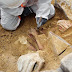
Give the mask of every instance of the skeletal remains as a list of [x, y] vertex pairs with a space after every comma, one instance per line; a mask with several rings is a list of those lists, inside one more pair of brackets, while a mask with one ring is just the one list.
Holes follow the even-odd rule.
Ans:
[[[25, 55], [23, 55], [20, 57], [19, 58], [17, 62], [18, 67], [18, 71], [21, 72], [59, 72], [60, 71], [55, 70], [52, 70], [40, 71], [43, 66], [44, 66], [45, 60], [40, 56], [38, 51], [34, 53], [29, 53]], [[72, 47], [70, 44], [60, 37], [52, 32], [49, 32], [49, 39], [51, 39], [53, 43], [53, 48], [57, 51], [54, 51], [58, 54], [59, 54], [65, 49], [69, 46]], [[63, 72], [61, 71], [61, 69], [60, 72]], [[63, 45], [64, 45], [64, 46], [63, 47]], [[61, 46], [62, 46], [62, 47], [61, 48]]]
[[[44, 71], [40, 71], [40, 70], [44, 64], [45, 60], [41, 57], [40, 56], [38, 52], [34, 53], [29, 53], [25, 55], [23, 55], [19, 58], [17, 63], [19, 72], [58, 72], [60, 71], [55, 71], [57, 70], [53, 71], [55, 70], [51, 71], [52, 70], [49, 71], [50, 70]], [[63, 10], [66, 16], [71, 20], [72, 20], [72, 0], [55, 0], [55, 6]], [[37, 34], [35, 30], [33, 29], [32, 28], [30, 33], [34, 36], [35, 36], [37, 43], [39, 47], [40, 50], [42, 47], [40, 43], [37, 38]], [[58, 21], [58, 25], [62, 25], [59, 23], [65, 23], [65, 22], [69, 24], [69, 25], [66, 26], [67, 30], [69, 26], [70, 27], [71, 24], [70, 21], [66, 21], [62, 20], [63, 21]], [[67, 45], [69, 44], [65, 42], [65, 41], [58, 37], [60, 39], [62, 40], [60, 41], [64, 41], [62, 42], [67, 44]], [[66, 29], [62, 30], [65, 31], [65, 30]], [[60, 72], [63, 72], [61, 70]], [[33, 48], [32, 46], [31, 48]], [[52, 36], [53, 36], [53, 35], [52, 34]]]

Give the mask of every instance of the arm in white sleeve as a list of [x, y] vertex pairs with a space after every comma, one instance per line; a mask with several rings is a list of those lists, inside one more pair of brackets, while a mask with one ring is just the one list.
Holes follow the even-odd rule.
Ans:
[[8, 8], [5, 8], [4, 11], [14, 16], [18, 16], [22, 14], [24, 9], [25, 8], [19, 7], [17, 8], [12, 9]]

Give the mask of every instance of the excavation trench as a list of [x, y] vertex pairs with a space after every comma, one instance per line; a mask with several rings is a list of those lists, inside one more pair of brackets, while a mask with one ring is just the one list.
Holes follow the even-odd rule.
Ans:
[[[21, 42], [23, 38], [25, 37], [25, 38], [29, 37], [27, 36], [28, 34], [28, 30], [29, 32], [30, 28], [36, 28], [36, 26], [35, 15], [33, 14], [31, 15], [30, 15], [24, 18], [24, 19], [21, 23], [17, 30], [15, 31], [8, 31], [4, 30], [0, 25], [0, 70], [6, 72], [16, 72], [18, 71], [16, 63], [17, 63], [18, 58], [22, 55], [29, 53], [27, 52], [32, 52], [30, 49], [29, 50], [25, 44], [26, 44], [26, 40], [23, 44], [23, 42]], [[43, 27], [43, 31], [39, 33], [40, 37], [39, 39], [44, 48], [40, 54], [45, 60], [45, 64], [43, 68], [41, 69], [44, 70], [57, 69], [60, 65], [60, 59], [69, 53], [70, 53], [70, 50], [67, 50], [67, 49], [63, 51], [63, 52], [58, 55], [60, 56], [58, 56], [52, 51], [50, 41], [46, 40], [45, 36], [41, 35], [44, 33], [46, 36], [46, 37], [48, 36], [48, 32], [51, 31], [58, 35], [64, 39], [71, 44], [72, 44], [72, 34], [71, 34], [70, 35], [66, 37], [65, 35], [69, 34], [69, 32], [70, 34], [72, 30], [72, 28], [71, 28], [67, 31], [63, 33], [61, 33], [58, 29], [56, 25], [58, 20], [61, 20], [66, 19], [64, 14], [63, 13], [63, 12], [56, 8], [56, 12], [55, 17], [50, 20], [44, 25], [40, 28], [40, 32]], [[35, 43], [30, 40], [33, 44], [33, 45], [37, 46], [34, 44]], [[19, 41], [20, 39], [21, 41]]]

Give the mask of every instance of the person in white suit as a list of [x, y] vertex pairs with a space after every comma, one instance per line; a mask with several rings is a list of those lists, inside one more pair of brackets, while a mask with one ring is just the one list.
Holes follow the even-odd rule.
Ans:
[[0, 17], [1, 15], [0, 19], [1, 17], [1, 25], [4, 29], [9, 30], [16, 30], [20, 23], [21, 19], [20, 15], [21, 16], [23, 17], [24, 16], [30, 15], [29, 14], [34, 12], [36, 14], [35, 19], [36, 17], [37, 27], [38, 28], [47, 22], [47, 20], [48, 20], [54, 16], [55, 14], [55, 9], [53, 5], [51, 3], [52, 0], [0, 0], [0, 8], [1, 12]]

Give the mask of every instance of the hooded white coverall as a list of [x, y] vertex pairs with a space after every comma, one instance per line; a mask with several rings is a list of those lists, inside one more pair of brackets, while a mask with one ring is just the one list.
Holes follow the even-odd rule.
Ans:
[[4, 29], [9, 30], [16, 30], [16, 29], [19, 25], [21, 20], [20, 19], [18, 16], [22, 14], [24, 10], [24, 8], [20, 6], [22, 4], [27, 7], [30, 6], [31, 6], [31, 7], [34, 12], [35, 14], [36, 12], [36, 18], [39, 17], [46, 18], [44, 19], [49, 19], [48, 16], [49, 15], [54, 15], [55, 14], [55, 10], [52, 4], [51, 3], [52, 0], [0, 0], [0, 4], [1, 14], [1, 24]]

